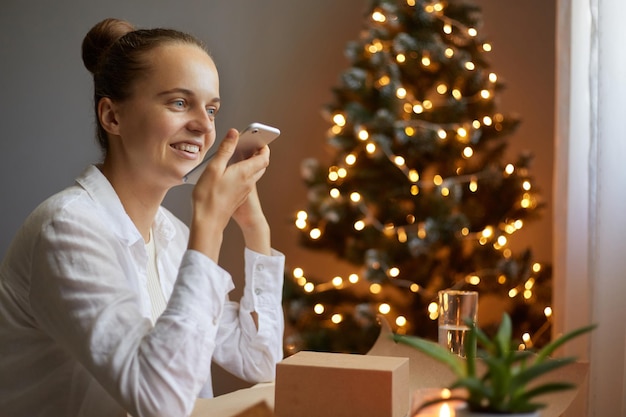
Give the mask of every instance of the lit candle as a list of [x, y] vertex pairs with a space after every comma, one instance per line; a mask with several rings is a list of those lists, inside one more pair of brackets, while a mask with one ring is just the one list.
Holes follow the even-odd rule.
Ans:
[[442, 404], [439, 411], [439, 417], [452, 417], [453, 410], [452, 412], [451, 409], [448, 403], [446, 402]]

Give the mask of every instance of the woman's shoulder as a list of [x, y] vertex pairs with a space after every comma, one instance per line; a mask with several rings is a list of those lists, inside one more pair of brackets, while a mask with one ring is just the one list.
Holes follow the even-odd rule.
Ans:
[[25, 221], [25, 225], [33, 226], [37, 225], [41, 227], [51, 223], [65, 219], [71, 219], [78, 220], [87, 217], [95, 222], [102, 216], [96, 204], [89, 196], [87, 192], [78, 185], [73, 185], [47, 198], [36, 207], [30, 214]]

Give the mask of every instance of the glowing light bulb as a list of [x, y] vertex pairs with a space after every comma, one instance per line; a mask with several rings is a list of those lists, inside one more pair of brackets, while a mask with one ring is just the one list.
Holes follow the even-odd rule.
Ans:
[[475, 178], [472, 178], [472, 179], [469, 184], [469, 190], [472, 192], [476, 192], [478, 188], [478, 184]]
[[359, 231], [363, 230], [365, 226], [365, 222], [363, 220], [359, 220], [355, 222], [353, 226], [355, 230]]
[[361, 199], [361, 195], [357, 192], [352, 192], [350, 195], [350, 200], [354, 202], [359, 202]]
[[387, 314], [389, 313], [391, 309], [390, 305], [386, 303], [381, 303], [378, 309], [378, 311], [382, 314]]
[[405, 88], [401, 87], [399, 87], [396, 91], [396, 96], [401, 99], [405, 98], [407, 94], [407, 90]]
[[321, 236], [321, 230], [318, 228], [313, 228], [309, 233], [309, 237], [310, 235], [311, 239], [316, 240], [320, 238]]
[[403, 316], [398, 316], [395, 322], [397, 326], [402, 327], [406, 326], [407, 323], [407, 319]]
[[379, 78], [378, 83], [381, 86], [385, 86], [389, 84], [390, 83], [390, 79], [389, 76], [385, 75], [383, 75], [383, 76]]
[[383, 13], [378, 10], [375, 10], [372, 14], [372, 20], [379, 23], [383, 23], [386, 21], [386, 17]]
[[369, 138], [369, 134], [366, 129], [361, 129], [358, 133], [358, 138], [363, 141], [367, 140]]
[[345, 126], [346, 122], [345, 116], [342, 114], [338, 113], [334, 115], [332, 119], [335, 124], [342, 127]]
[[323, 305], [318, 303], [314, 307], [314, 312], [319, 315], [323, 313], [325, 309]]
[[467, 282], [472, 285], [477, 285], [479, 284], [481, 280], [479, 276], [477, 275], [471, 275], [466, 278], [466, 282]]

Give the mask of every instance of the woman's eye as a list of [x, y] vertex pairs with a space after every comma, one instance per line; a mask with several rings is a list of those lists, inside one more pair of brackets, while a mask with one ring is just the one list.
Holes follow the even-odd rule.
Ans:
[[173, 106], [177, 108], [181, 109], [185, 107], [185, 101], [181, 99], [179, 100], [177, 100], [173, 101]]
[[207, 111], [207, 115], [208, 113], [209, 117], [214, 118], [217, 114], [217, 109], [215, 108], [208, 108]]

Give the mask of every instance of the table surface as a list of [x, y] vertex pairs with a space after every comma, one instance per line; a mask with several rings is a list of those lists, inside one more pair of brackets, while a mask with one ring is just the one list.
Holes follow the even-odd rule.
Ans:
[[197, 399], [193, 412], [190, 417], [210, 417], [214, 416], [227, 417], [233, 416], [264, 400], [272, 410], [274, 407], [274, 383], [264, 383], [252, 386], [252, 387], [239, 390], [210, 399]]

